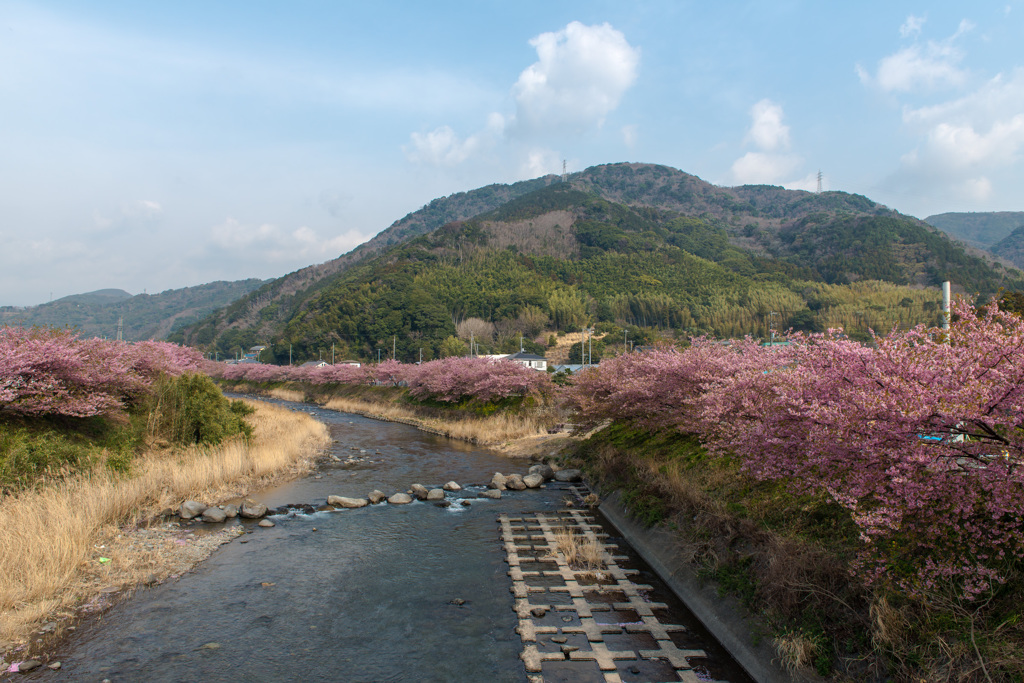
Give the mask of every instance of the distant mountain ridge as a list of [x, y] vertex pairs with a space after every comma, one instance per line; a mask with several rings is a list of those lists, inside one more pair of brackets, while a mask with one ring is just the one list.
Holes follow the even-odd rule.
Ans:
[[[779, 314], [773, 323], [813, 327], [828, 324], [856, 325], [859, 329], [932, 320], [940, 280], [952, 279], [960, 291], [991, 293], [1007, 283], [1021, 283], [1022, 273], [972, 255], [932, 226], [859, 196], [838, 192], [814, 193], [769, 186], [716, 187], [681, 171], [663, 166], [626, 163], [594, 167], [571, 175], [565, 184], [550, 176], [509, 186], [492, 186], [438, 200], [396, 222], [369, 243], [333, 261], [279, 279], [183, 331], [175, 338], [224, 352], [258, 342], [276, 345], [270, 356], [280, 359], [283, 347], [304, 355], [333, 346], [366, 358], [392, 342], [405, 354], [422, 344], [433, 354], [458, 320], [477, 316], [508, 329], [518, 317], [546, 318], [559, 329], [570, 329], [580, 319], [669, 327], [725, 336], [764, 331], [768, 310]], [[453, 219], [481, 207], [486, 210]]]
[[1024, 225], [1024, 212], [951, 212], [929, 216], [923, 220], [953, 237], [973, 246], [987, 250], [1007, 237], [1016, 229]]
[[1024, 212], [980, 212], [958, 213], [953, 212], [930, 216], [924, 220], [957, 239], [1007, 261], [1019, 268], [1024, 268], [1024, 234], [1020, 233], [1024, 225]]
[[85, 336], [116, 338], [118, 319], [123, 317], [123, 336], [125, 340], [163, 339], [177, 329], [201, 319], [264, 284], [263, 280], [249, 279], [235, 282], [221, 281], [151, 294], [133, 295], [121, 289], [105, 289], [87, 293], [67, 296], [47, 303], [29, 307], [0, 307], [0, 325], [6, 324], [24, 326], [41, 325], [76, 328]]

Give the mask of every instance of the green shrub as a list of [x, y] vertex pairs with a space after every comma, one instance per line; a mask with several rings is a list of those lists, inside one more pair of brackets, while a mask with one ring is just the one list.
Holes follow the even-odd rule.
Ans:
[[187, 373], [177, 377], [168, 377], [159, 382], [154, 393], [150, 418], [150, 432], [176, 443], [185, 445], [194, 444], [213, 445], [238, 434], [248, 437], [252, 434], [251, 428], [243, 418], [254, 411], [241, 401], [231, 401], [225, 398], [214, 382], [207, 375]]

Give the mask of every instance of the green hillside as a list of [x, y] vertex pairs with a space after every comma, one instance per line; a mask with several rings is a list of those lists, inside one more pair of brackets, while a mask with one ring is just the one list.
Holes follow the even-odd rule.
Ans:
[[969, 212], [963, 213], [951, 212], [926, 217], [925, 222], [938, 228], [954, 238], [976, 247], [997, 252], [991, 248], [1019, 227], [1024, 226], [1024, 212]]
[[152, 294], [133, 295], [120, 289], [109, 289], [66, 297], [48, 303], [30, 307], [0, 307], [0, 325], [7, 324], [24, 326], [41, 325], [78, 328], [84, 336], [116, 337], [118, 320], [123, 317], [123, 338], [130, 341], [166, 338], [171, 332], [202, 319], [224, 306], [258, 288], [263, 284], [262, 280], [251, 279], [235, 282], [217, 282]]
[[1024, 223], [1007, 236], [989, 248], [990, 252], [1012, 263], [1019, 268], [1024, 269]]
[[403, 217], [365, 243], [331, 261], [309, 266], [271, 281], [211, 316], [186, 334], [174, 337], [180, 340], [189, 339], [190, 343], [206, 345], [226, 334], [231, 340], [272, 334], [313, 296], [336, 281], [346, 269], [379, 253], [390, 246], [432, 231], [451, 221], [463, 220], [498, 207], [515, 198], [554, 183], [557, 176], [547, 176], [509, 185], [495, 184], [433, 200], [422, 208]]
[[[255, 343], [271, 343], [270, 355], [280, 361], [311, 359], [332, 348], [342, 357], [373, 358], [394, 348], [400, 360], [435, 357], [453, 349], [457, 321], [475, 317], [494, 325], [480, 351], [517, 350], [520, 333], [544, 343], [548, 334], [596, 323], [607, 332], [629, 326], [657, 329], [683, 335], [765, 335], [768, 327], [813, 330], [842, 326], [854, 335], [937, 320], [940, 280], [952, 276], [962, 291], [992, 293], [1002, 286], [1019, 286], [1020, 272], [1006, 270], [969, 255], [933, 228], [852, 194], [794, 192], [772, 187], [716, 188], [679, 171], [663, 167], [625, 164], [589, 169], [566, 183], [547, 184], [466, 220], [451, 221], [433, 231], [405, 239], [351, 264], [291, 301], [288, 312], [270, 303], [249, 324], [241, 320], [240, 302], [181, 332], [180, 339], [228, 354]], [[702, 212], [697, 216], [678, 211], [688, 196]], [[281, 280], [259, 290], [269, 293]]]

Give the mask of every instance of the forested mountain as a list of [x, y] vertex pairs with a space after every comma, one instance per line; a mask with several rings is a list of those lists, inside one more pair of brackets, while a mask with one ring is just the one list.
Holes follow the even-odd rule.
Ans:
[[833, 192], [817, 194], [765, 186], [719, 188], [672, 168], [638, 164], [616, 164], [588, 169], [562, 184], [539, 178], [532, 189], [502, 185], [506, 196], [485, 211], [430, 227], [465, 206], [471, 191], [445, 206], [430, 205], [394, 224], [373, 249], [357, 250], [334, 263], [331, 275], [286, 297], [269, 298], [290, 286], [286, 277], [259, 290], [269, 301], [258, 308], [252, 296], [181, 332], [180, 339], [228, 353], [254, 343], [272, 343], [271, 356], [287, 361], [289, 346], [298, 361], [334, 347], [340, 355], [369, 358], [395, 347], [400, 360], [432, 357], [454, 348], [457, 322], [476, 317], [492, 326], [484, 345], [492, 350], [518, 344], [519, 333], [534, 338], [540, 330], [573, 330], [599, 321], [607, 329], [630, 325], [720, 336], [765, 334], [767, 327], [809, 329], [842, 326], [854, 333], [936, 320], [939, 282], [951, 278], [962, 292], [993, 293], [1002, 285], [1019, 286], [1021, 273], [971, 256], [932, 227], [855, 195]]
[[231, 302], [263, 285], [264, 281], [256, 279], [233, 282], [217, 282], [152, 294], [133, 295], [120, 289], [107, 289], [89, 293], [69, 296], [44, 304], [28, 307], [0, 307], [0, 324], [25, 326], [42, 325], [77, 328], [83, 335], [116, 338], [118, 318], [123, 318], [123, 338], [130, 341], [165, 338], [173, 331], [202, 319]]
[[549, 185], [557, 180], [557, 176], [547, 176], [509, 185], [495, 184], [433, 200], [424, 207], [403, 217], [365, 243], [331, 261], [309, 266], [269, 282], [216, 314], [202, 325], [197, 334], [188, 334], [190, 344], [207, 345], [226, 332], [233, 341], [241, 331], [247, 339], [255, 335], [270, 335], [292, 316], [316, 292], [336, 281], [345, 270], [353, 264], [372, 257], [388, 247], [413, 237], [430, 232], [451, 221], [462, 220], [493, 209], [519, 196]]
[[992, 248], [1019, 227], [1024, 226], [1024, 212], [951, 212], [926, 217], [925, 222], [938, 228], [954, 238], [972, 246], [999, 254]]
[[1024, 222], [1022, 225], [1014, 230], [1007, 236], [989, 248], [990, 252], [1012, 263], [1019, 268], [1024, 269]]

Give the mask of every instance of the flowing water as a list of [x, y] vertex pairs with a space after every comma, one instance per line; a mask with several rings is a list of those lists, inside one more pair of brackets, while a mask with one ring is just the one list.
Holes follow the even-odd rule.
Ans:
[[[378, 505], [359, 509], [271, 516], [278, 526], [266, 529], [241, 521], [254, 532], [223, 546], [190, 575], [138, 593], [85, 625], [54, 656], [64, 664], [60, 672], [41, 671], [23, 676], [27, 679], [93, 681], [366, 681], [526, 681], [522, 650], [495, 516], [557, 511], [567, 492], [552, 483], [548, 488], [506, 493], [501, 500], [472, 499], [468, 505], [459, 504], [459, 494], [449, 494], [450, 508], [419, 502], [404, 506]], [[495, 472], [523, 471], [527, 468], [486, 449], [418, 431], [413, 427], [319, 409], [308, 405], [284, 403], [327, 423], [335, 440], [331, 452], [343, 461], [352, 456], [366, 459], [358, 463], [330, 462], [313, 475], [252, 496], [272, 508], [295, 503], [323, 504], [329, 494], [362, 497], [375, 488], [390, 494], [418, 482], [430, 487], [449, 481], [481, 485]], [[670, 603], [669, 621], [691, 627], [693, 639], [710, 654], [698, 669], [710, 678], [747, 681], [746, 676], [638, 559], [633, 561], [644, 581], [656, 587], [652, 599]], [[570, 669], [561, 680], [575, 680]]]

